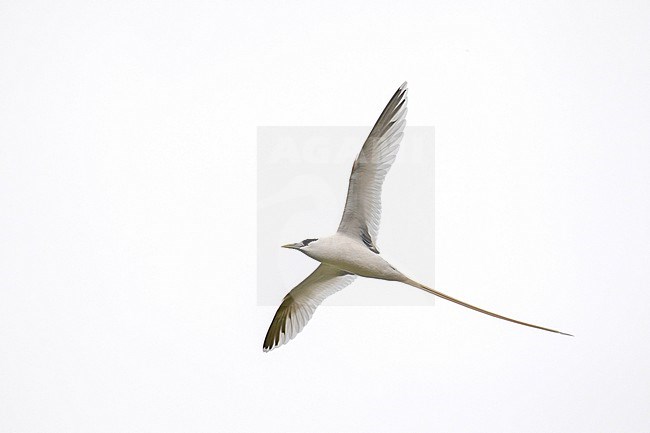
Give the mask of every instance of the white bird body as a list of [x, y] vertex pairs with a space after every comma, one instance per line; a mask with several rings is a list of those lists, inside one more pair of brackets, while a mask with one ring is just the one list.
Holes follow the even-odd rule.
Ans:
[[360, 241], [344, 234], [338, 233], [327, 237], [320, 238], [300, 250], [310, 257], [320, 262], [362, 277], [382, 279], [392, 281], [407, 281], [406, 277], [391, 265], [378, 254], [372, 251]]
[[509, 318], [466, 303], [408, 278], [396, 269], [380, 256], [376, 244], [381, 212], [381, 192], [383, 181], [397, 154], [405, 125], [407, 95], [406, 82], [395, 93], [372, 129], [352, 167], [344, 212], [337, 232], [333, 235], [317, 239], [306, 239], [301, 242], [282, 246], [298, 250], [321, 263], [312, 273], [285, 296], [272, 321], [263, 344], [264, 351], [269, 351], [291, 340], [302, 330], [322, 301], [327, 297], [349, 285], [357, 276], [401, 282], [481, 313], [515, 323], [560, 334], [571, 335], [551, 329]]

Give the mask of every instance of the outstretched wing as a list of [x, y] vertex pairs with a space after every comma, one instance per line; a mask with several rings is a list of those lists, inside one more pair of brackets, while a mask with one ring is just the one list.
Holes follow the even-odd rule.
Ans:
[[370, 133], [353, 165], [345, 207], [338, 231], [362, 240], [372, 251], [378, 253], [375, 244], [380, 222], [381, 212], [381, 195], [382, 185], [386, 175], [394, 161], [400, 145], [406, 121], [407, 105], [407, 84], [405, 81], [395, 93], [383, 111]]
[[295, 337], [304, 327], [315, 311], [325, 298], [349, 285], [356, 276], [328, 265], [320, 264], [317, 269], [285, 296], [275, 315], [264, 340], [263, 348], [266, 352], [284, 344]]

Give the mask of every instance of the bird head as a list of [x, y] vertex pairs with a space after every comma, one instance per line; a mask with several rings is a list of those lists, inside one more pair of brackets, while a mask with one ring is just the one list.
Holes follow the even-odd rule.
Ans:
[[300, 250], [305, 247], [309, 246], [310, 244], [311, 243], [316, 241], [319, 239], [306, 239], [302, 241], [301, 242], [283, 245], [282, 244], [282, 248], [288, 248]]

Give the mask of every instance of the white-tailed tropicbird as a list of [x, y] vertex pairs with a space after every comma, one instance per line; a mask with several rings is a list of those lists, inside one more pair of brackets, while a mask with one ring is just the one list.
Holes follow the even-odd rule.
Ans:
[[312, 273], [285, 296], [273, 319], [263, 343], [263, 351], [269, 351], [290, 341], [302, 330], [317, 308], [325, 298], [347, 286], [358, 276], [401, 282], [410, 285], [447, 300], [487, 315], [526, 326], [564, 335], [572, 335], [563, 332], [509, 318], [466, 303], [417, 282], [405, 276], [381, 257], [375, 243], [381, 217], [381, 190], [384, 179], [396, 157], [405, 128], [407, 108], [407, 82], [398, 88], [372, 129], [352, 167], [346, 203], [341, 221], [336, 234], [326, 237], [307, 239], [297, 243], [283, 245], [284, 248], [296, 249], [321, 263]]

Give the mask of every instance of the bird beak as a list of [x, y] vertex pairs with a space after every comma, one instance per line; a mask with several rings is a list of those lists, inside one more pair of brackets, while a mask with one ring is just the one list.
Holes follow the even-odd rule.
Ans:
[[298, 249], [303, 246], [302, 243], [294, 243], [290, 244], [282, 245], [282, 248]]

